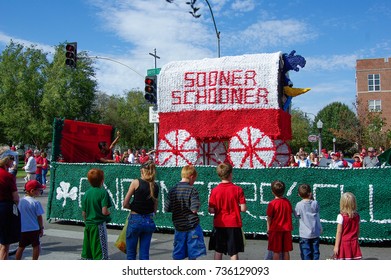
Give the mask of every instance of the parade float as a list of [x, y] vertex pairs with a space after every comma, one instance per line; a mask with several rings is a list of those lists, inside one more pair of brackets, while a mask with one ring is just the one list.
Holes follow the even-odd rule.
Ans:
[[[291, 152], [288, 144], [292, 137], [290, 107], [292, 98], [308, 91], [308, 88], [295, 88], [289, 77], [289, 71], [296, 71], [305, 66], [305, 59], [293, 51], [289, 54], [280, 52], [265, 54], [255, 54], [188, 61], [177, 61], [169, 63], [162, 68], [158, 78], [158, 95], [159, 129], [156, 159], [157, 165], [157, 182], [160, 188], [158, 211], [155, 220], [159, 230], [172, 230], [171, 213], [164, 213], [164, 205], [169, 189], [179, 181], [182, 166], [189, 164], [197, 165], [198, 176], [195, 185], [199, 191], [201, 202], [199, 214], [202, 227], [206, 233], [212, 230], [213, 216], [208, 213], [208, 199], [210, 192], [220, 181], [216, 173], [216, 165], [221, 162], [230, 162], [234, 167], [233, 182], [243, 188], [246, 198], [248, 209], [246, 213], [242, 213], [243, 229], [246, 234], [266, 236], [266, 206], [273, 197], [270, 187], [271, 182], [278, 179], [284, 181], [287, 187], [286, 195], [294, 206], [299, 200], [297, 193], [298, 186], [303, 183], [311, 185], [315, 199], [319, 201], [321, 221], [324, 229], [321, 238], [331, 242], [335, 237], [337, 215], [339, 211], [339, 201], [341, 193], [348, 191], [355, 193], [361, 220], [360, 239], [365, 242], [391, 241], [391, 181], [389, 168], [349, 169], [332, 170], [327, 168], [294, 168], [286, 167]], [[52, 221], [59, 220], [81, 222], [81, 200], [86, 190], [90, 187], [86, 175], [90, 168], [99, 168], [105, 171], [104, 185], [113, 201], [111, 224], [122, 226], [128, 214], [127, 210], [122, 208], [122, 202], [131, 182], [140, 176], [140, 166], [125, 164], [101, 164], [85, 160], [74, 160], [80, 157], [74, 155], [83, 147], [71, 148], [72, 144], [80, 142], [97, 152], [97, 142], [101, 139], [112, 139], [115, 130], [111, 127], [60, 119], [54, 121], [53, 146], [53, 157], [61, 156], [62, 160], [53, 162], [52, 167], [47, 218]], [[298, 222], [294, 221], [294, 237], [298, 237]]]

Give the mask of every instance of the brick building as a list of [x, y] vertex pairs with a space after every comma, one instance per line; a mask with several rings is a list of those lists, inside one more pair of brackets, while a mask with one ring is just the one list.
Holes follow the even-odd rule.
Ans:
[[391, 129], [391, 58], [376, 58], [374, 59], [360, 59], [356, 61], [356, 69], [357, 105], [358, 103], [357, 111], [359, 118], [370, 112], [381, 112], [381, 116], [386, 120], [386, 129]]

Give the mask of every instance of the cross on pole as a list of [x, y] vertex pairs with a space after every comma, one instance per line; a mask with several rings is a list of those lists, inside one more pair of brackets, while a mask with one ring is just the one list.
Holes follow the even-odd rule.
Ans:
[[148, 54], [154, 57], [155, 65], [155, 70], [157, 67], [157, 59], [160, 59], [160, 57], [156, 55], [156, 48], [154, 48], [154, 53], [150, 53]]

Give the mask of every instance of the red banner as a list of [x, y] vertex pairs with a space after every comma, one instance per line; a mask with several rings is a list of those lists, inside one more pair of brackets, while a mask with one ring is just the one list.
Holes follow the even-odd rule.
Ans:
[[96, 153], [99, 153], [98, 142], [105, 141], [110, 145], [112, 138], [113, 126], [98, 124], [69, 120], [64, 120], [64, 126], [62, 130], [61, 149], [62, 157], [65, 162], [95, 162]]

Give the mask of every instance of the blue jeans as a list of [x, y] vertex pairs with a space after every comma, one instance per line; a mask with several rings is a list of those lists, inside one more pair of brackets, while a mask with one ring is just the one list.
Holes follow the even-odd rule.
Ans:
[[299, 244], [301, 256], [302, 261], [303, 260], [319, 260], [320, 256], [319, 245], [319, 238], [305, 239], [307, 238], [300, 238]]
[[172, 255], [174, 260], [181, 260], [187, 258], [190, 260], [194, 260], [203, 255], [206, 255], [206, 247], [204, 241], [203, 230], [199, 224], [196, 228], [188, 231], [179, 231], [175, 230], [174, 239], [174, 249]]
[[126, 240], [127, 260], [135, 260], [137, 255], [137, 247], [139, 244], [139, 260], [149, 260], [149, 252], [152, 235], [156, 228], [153, 218], [153, 214], [145, 214], [147, 215], [139, 214], [130, 214], [128, 220], [128, 225], [126, 235]]
[[36, 174], [36, 180], [40, 183], [42, 184], [42, 174]]
[[48, 169], [42, 169], [42, 184], [45, 185], [46, 185], [47, 177], [46, 178], [48, 171]]

